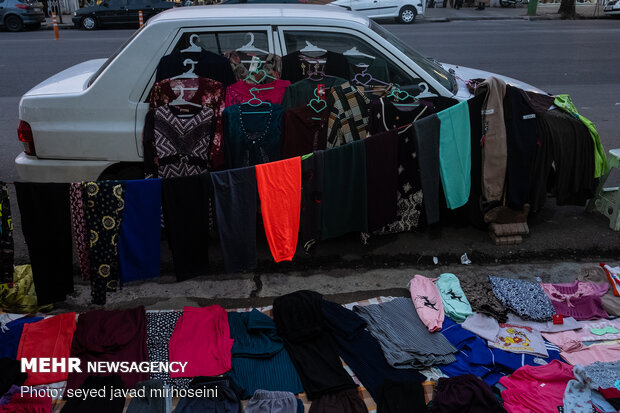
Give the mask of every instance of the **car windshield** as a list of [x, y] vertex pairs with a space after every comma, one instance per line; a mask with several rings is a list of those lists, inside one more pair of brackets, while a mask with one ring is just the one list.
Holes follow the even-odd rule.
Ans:
[[409, 47], [401, 40], [383, 27], [371, 20], [370, 23], [370, 28], [384, 38], [418, 65], [423, 70], [429, 74], [443, 86], [453, 93], [456, 93], [456, 82], [453, 75], [444, 69], [441, 65], [430, 60]]

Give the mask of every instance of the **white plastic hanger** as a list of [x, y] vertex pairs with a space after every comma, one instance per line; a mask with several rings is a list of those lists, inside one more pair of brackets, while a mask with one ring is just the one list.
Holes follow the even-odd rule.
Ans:
[[356, 46], [355, 46], [350, 49], [344, 52], [343, 55], [356, 56], [360, 56], [367, 57], [373, 59], [375, 59], [375, 57], [371, 55], [366, 54], [359, 51]]
[[189, 47], [180, 51], [181, 53], [188, 52], [198, 52], [202, 51], [202, 48], [195, 43], [199, 38], [200, 37], [196, 34], [192, 34], [190, 37], [189, 41], [190, 45]]
[[186, 66], [190, 65], [190, 67], [188, 71], [180, 75], [170, 78], [173, 79], [183, 79], [196, 78], [200, 77], [198, 75], [194, 73], [195, 67], [195, 65], [199, 63], [195, 61], [190, 59], [186, 59], [183, 61], [183, 65]]
[[325, 53], [328, 51], [327, 50], [320, 48], [312, 44], [308, 41], [306, 41], [306, 46], [302, 49], [299, 51], [303, 53], [312, 52], [321, 52]]
[[254, 46], [254, 34], [251, 32], [246, 33], [250, 36], [250, 41], [246, 44], [236, 49], [236, 51], [241, 52], [255, 52], [264, 54], [268, 54], [270, 53], [266, 51], [261, 49]]
[[186, 88], [182, 85], [178, 85], [173, 88], [174, 92], [179, 91], [179, 93], [177, 97], [174, 101], [170, 102], [169, 101], [169, 105], [176, 106], [189, 105], [197, 107], [201, 107], [202, 105], [186, 101], [184, 98], [184, 94], [186, 90], [192, 90], [195, 88]]

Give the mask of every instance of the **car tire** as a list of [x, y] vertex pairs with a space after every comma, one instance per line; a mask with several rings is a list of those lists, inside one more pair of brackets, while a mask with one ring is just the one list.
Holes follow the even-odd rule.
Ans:
[[33, 30], [39, 30], [41, 27], [41, 23], [33, 23], [35, 24], [31, 24], [27, 25], [28, 29]]
[[9, 31], [14, 32], [18, 32], [22, 30], [24, 26], [22, 19], [20, 17], [13, 15], [11, 15], [5, 18], [4, 24]]
[[401, 9], [399, 13], [398, 20], [401, 23], [406, 24], [410, 24], [414, 22], [417, 14], [416, 9], [410, 6], [406, 6]]
[[81, 19], [80, 23], [80, 27], [85, 30], [93, 30], [97, 28], [97, 21], [95, 17], [90, 16], [86, 16]]

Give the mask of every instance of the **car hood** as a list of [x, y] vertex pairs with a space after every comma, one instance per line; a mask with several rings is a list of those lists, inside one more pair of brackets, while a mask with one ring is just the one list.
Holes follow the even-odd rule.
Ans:
[[51, 95], [75, 93], [81, 92], [87, 88], [89, 80], [92, 76], [104, 63], [108, 59], [94, 59], [78, 64], [56, 74], [39, 84], [26, 93], [23, 97], [46, 95]]
[[522, 89], [528, 91], [544, 94], [549, 94], [544, 91], [531, 85], [512, 78], [494, 73], [472, 68], [460, 66], [444, 63], [440, 63], [444, 69], [448, 70], [453, 69], [456, 77], [459, 88], [457, 96], [465, 98], [471, 96], [464, 82], [471, 79], [484, 79], [493, 76], [502, 80], [508, 84]]

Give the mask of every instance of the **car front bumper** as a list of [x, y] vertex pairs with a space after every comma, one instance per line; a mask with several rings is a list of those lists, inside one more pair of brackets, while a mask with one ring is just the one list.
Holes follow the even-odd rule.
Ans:
[[78, 182], [86, 180], [97, 180], [103, 171], [108, 167], [114, 164], [114, 162], [104, 161], [85, 161], [67, 160], [40, 159], [35, 156], [30, 156], [22, 153], [15, 158], [15, 166], [21, 180], [29, 182]]
[[73, 18], [72, 16], [72, 21], [75, 26], [78, 27], [80, 26], [81, 16], [74, 16]]

